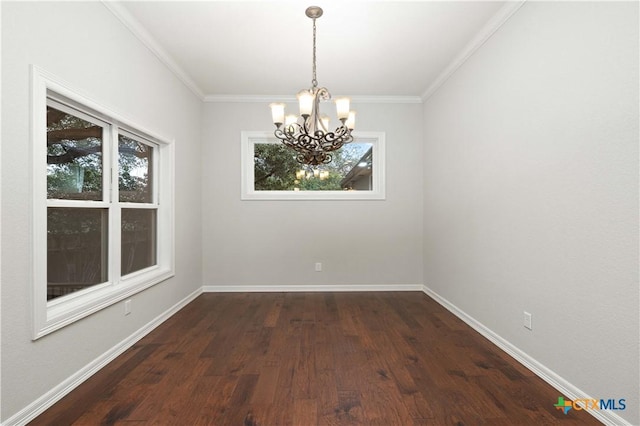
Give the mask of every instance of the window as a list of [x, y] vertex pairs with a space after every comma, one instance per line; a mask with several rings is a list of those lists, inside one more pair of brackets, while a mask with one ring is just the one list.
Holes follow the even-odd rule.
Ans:
[[296, 153], [279, 142], [271, 132], [242, 132], [242, 200], [307, 199], [327, 200], [352, 199], [384, 199], [384, 133], [374, 132], [354, 132], [354, 141], [333, 152], [331, 162], [325, 165], [315, 166], [302, 165], [296, 161]]
[[34, 66], [33, 72], [34, 232], [33, 250], [34, 266], [33, 283], [34, 339], [42, 336], [157, 283], [173, 275], [173, 144], [157, 136], [76, 94]]

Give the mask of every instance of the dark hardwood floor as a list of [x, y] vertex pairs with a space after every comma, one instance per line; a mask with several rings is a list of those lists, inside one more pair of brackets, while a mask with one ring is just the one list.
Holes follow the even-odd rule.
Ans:
[[424, 294], [413, 292], [386, 292], [382, 293], [283, 293], [203, 294], [33, 421], [32, 425], [234, 425], [238, 426], [307, 425], [577, 425], [600, 424], [586, 412], [573, 410], [566, 415], [554, 408], [559, 393]]

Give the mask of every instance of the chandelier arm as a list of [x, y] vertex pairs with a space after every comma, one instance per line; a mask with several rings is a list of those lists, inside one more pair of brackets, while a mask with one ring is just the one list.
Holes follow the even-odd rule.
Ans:
[[331, 98], [331, 96], [327, 88], [326, 87], [322, 87], [317, 89], [317, 97], [322, 100], [330, 100]]
[[[316, 87], [312, 89], [314, 100], [312, 107], [311, 115], [304, 121], [309, 123], [307, 127], [308, 133], [320, 138], [323, 134], [328, 132], [328, 129], [324, 127], [324, 126], [319, 118], [320, 114], [320, 101], [328, 100], [331, 99], [331, 95], [325, 87], [318, 88]], [[320, 134], [317, 132], [321, 132]]]
[[309, 118], [310, 125], [309, 128], [309, 133], [317, 137], [316, 134], [318, 130], [318, 126], [319, 106], [320, 100], [319, 91], [314, 88], [314, 102], [313, 102], [311, 115]]
[[305, 118], [303, 118], [303, 129], [305, 134], [312, 134], [311, 129], [311, 124], [314, 117], [313, 112], [312, 110], [312, 114], [309, 116]]

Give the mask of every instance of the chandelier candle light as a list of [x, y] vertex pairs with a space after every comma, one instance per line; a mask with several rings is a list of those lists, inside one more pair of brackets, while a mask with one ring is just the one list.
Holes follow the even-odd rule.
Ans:
[[339, 98], [335, 100], [337, 112], [337, 116], [341, 123], [333, 132], [329, 132], [329, 118], [320, 114], [319, 107], [320, 101], [332, 99], [329, 91], [323, 87], [318, 87], [316, 75], [316, 19], [322, 16], [323, 10], [316, 6], [311, 6], [306, 9], [306, 15], [313, 20], [313, 61], [312, 84], [310, 89], [301, 91], [297, 94], [300, 116], [290, 115], [285, 116], [285, 105], [281, 103], [270, 103], [273, 121], [276, 127], [274, 134], [285, 145], [298, 153], [296, 158], [299, 163], [313, 165], [326, 164], [332, 161], [331, 152], [340, 148], [345, 144], [354, 140], [350, 132], [354, 129], [355, 119], [355, 112], [349, 110], [349, 98]]

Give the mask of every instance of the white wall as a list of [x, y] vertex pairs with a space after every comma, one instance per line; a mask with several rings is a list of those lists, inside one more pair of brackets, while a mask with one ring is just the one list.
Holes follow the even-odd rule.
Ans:
[[[633, 424], [640, 424], [639, 410], [638, 173], [638, 2], [528, 2], [426, 103], [424, 110], [424, 231], [424, 271], [425, 285], [593, 398], [626, 398], [627, 410], [618, 413]], [[533, 314], [533, 332], [522, 327], [524, 310]]]
[[[2, 330], [2, 421], [10, 417], [201, 286], [200, 225], [200, 173], [201, 101], [187, 89], [99, 2], [2, 2]], [[30, 280], [31, 194], [29, 115], [29, 64], [34, 64], [64, 80], [83, 94], [142, 126], [176, 141], [176, 276], [133, 297], [131, 315], [125, 317], [122, 304], [117, 304], [32, 343], [31, 338]]]
[[[422, 167], [420, 159], [422, 155], [421, 104], [365, 104], [353, 105], [358, 112], [357, 129], [364, 131], [386, 131], [386, 201], [240, 201], [240, 134], [242, 130], [255, 131], [273, 131], [268, 103], [259, 103], [209, 103], [205, 105], [203, 143], [203, 281], [205, 286], [379, 285], [422, 284], [422, 217]], [[314, 272], [314, 262], [323, 262], [323, 272]]]

